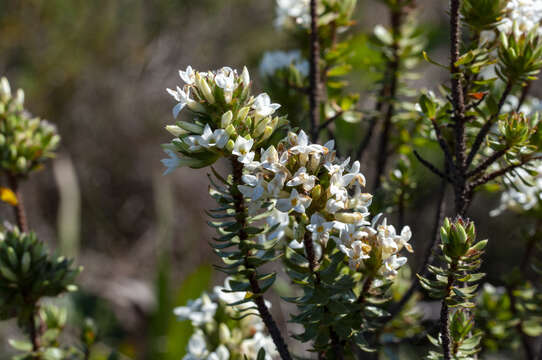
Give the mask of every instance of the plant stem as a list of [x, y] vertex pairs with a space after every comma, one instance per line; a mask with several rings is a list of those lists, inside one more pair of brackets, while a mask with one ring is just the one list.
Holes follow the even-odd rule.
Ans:
[[391, 47], [392, 53], [391, 58], [388, 65], [390, 78], [389, 79], [388, 90], [386, 95], [387, 103], [387, 107], [382, 130], [380, 136], [379, 147], [377, 157], [377, 166], [374, 183], [374, 191], [380, 187], [382, 174], [385, 172], [387, 162], [389, 158], [387, 150], [390, 138], [390, 134], [392, 129], [392, 119], [395, 112], [395, 101], [399, 79], [400, 58], [399, 57], [399, 44], [402, 16], [402, 8], [394, 9], [390, 11], [393, 42]]
[[[303, 242], [309, 264], [309, 268], [312, 275], [313, 274], [315, 278], [315, 286], [321, 285], [321, 279], [320, 274], [315, 270], [318, 266], [318, 261], [317, 261], [312, 238], [311, 233], [307, 231], [304, 235]], [[331, 325], [329, 328], [331, 344], [335, 357], [340, 360], [344, 359], [344, 352], [338, 336]], [[324, 311], [329, 312], [327, 306], [324, 306]], [[319, 353], [319, 356], [324, 355]]]
[[40, 342], [38, 328], [37, 330], [36, 324], [35, 317], [38, 311], [38, 308], [36, 304], [33, 304], [32, 307], [31, 315], [30, 315], [28, 324], [29, 328], [29, 335], [32, 346], [32, 348], [33, 352], [37, 352], [39, 350], [40, 346]]
[[16, 221], [18, 227], [21, 232], [28, 232], [27, 224], [27, 220], [26, 213], [24, 208], [22, 191], [20, 190], [19, 183], [19, 179], [16, 175], [8, 174], [8, 181], [12, 190], [15, 194], [17, 199], [17, 205], [14, 206], [14, 213]]
[[[245, 266], [250, 272], [248, 278], [251, 288], [251, 290], [254, 295], [253, 300], [256, 305], [261, 317], [269, 332], [282, 359], [285, 360], [292, 360], [290, 353], [278, 327], [265, 303], [261, 289], [257, 280], [256, 269], [252, 266], [248, 264], [248, 254], [245, 254]], [[240, 243], [247, 241], [249, 237], [245, 229], [247, 228], [247, 220], [245, 202], [244, 197], [238, 189], [238, 185], [242, 183], [243, 168], [243, 164], [239, 163], [236, 158], [232, 158], [231, 162], [233, 170], [233, 181], [232, 192], [236, 214], [236, 221], [242, 226], [239, 235]]]
[[310, 74], [309, 105], [310, 127], [311, 139], [313, 142], [317, 142], [319, 133], [319, 123], [320, 111], [319, 107], [320, 95], [320, 72], [319, 68], [320, 52], [320, 48], [318, 30], [317, 0], [311, 0], [310, 3], [311, 27], [310, 38]]
[[451, 265], [450, 272], [448, 279], [446, 297], [442, 301], [442, 305], [441, 309], [440, 318], [441, 329], [440, 329], [443, 352], [444, 360], [451, 360], [451, 336], [450, 332], [449, 309], [448, 304], [446, 299], [449, 295], [452, 290], [455, 280], [453, 275], [457, 269], [458, 264], [456, 259]]

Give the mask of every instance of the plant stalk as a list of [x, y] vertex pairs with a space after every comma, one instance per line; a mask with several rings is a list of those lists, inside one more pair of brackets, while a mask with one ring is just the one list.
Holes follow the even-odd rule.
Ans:
[[26, 214], [23, 202], [23, 196], [19, 186], [19, 179], [16, 175], [8, 174], [8, 181], [12, 190], [15, 194], [17, 199], [17, 205], [14, 206], [14, 213], [17, 225], [20, 231], [25, 233], [28, 231]]
[[[290, 353], [282, 335], [265, 302], [261, 289], [257, 280], [256, 269], [248, 264], [247, 258], [248, 254], [245, 254], [245, 264], [248, 269], [252, 270], [248, 278], [254, 298], [253, 299], [256, 305], [260, 315], [270, 334], [280, 355], [282, 360], [292, 360]], [[232, 158], [231, 162], [233, 170], [233, 187], [232, 192], [236, 214], [236, 219], [241, 225], [239, 236], [241, 244], [250, 237], [246, 232], [247, 224], [246, 210], [244, 197], [237, 187], [242, 183], [243, 168], [243, 164], [239, 163], [236, 158]]]
[[320, 109], [320, 88], [321, 86], [319, 64], [320, 56], [320, 47], [318, 31], [318, 21], [317, 6], [318, 0], [311, 0], [310, 3], [311, 27], [310, 36], [310, 72], [309, 76], [310, 80], [309, 98], [310, 133], [312, 142], [317, 142], [319, 133]]

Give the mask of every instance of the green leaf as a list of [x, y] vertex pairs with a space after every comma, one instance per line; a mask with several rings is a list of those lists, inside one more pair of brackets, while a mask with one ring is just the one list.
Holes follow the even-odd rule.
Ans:
[[30, 342], [21, 340], [15, 340], [11, 339], [7, 341], [11, 347], [17, 350], [27, 352], [32, 351], [32, 345]]

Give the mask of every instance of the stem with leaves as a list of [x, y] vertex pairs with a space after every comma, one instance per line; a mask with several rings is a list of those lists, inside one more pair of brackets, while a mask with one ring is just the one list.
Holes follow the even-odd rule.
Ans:
[[19, 186], [20, 182], [20, 178], [12, 174], [8, 174], [8, 179], [10, 186], [15, 194], [17, 199], [17, 203], [14, 207], [14, 213], [17, 225], [22, 232], [28, 232], [27, 224], [27, 220], [26, 213], [24, 207], [23, 200], [23, 196]]
[[[291, 355], [278, 327], [265, 303], [261, 289], [257, 279], [256, 269], [248, 263], [248, 254], [245, 254], [245, 265], [247, 270], [251, 270], [248, 280], [254, 297], [253, 299], [257, 307], [259, 313], [271, 336], [280, 355], [283, 360], [292, 360]], [[241, 229], [239, 233], [240, 243], [247, 241], [249, 237], [246, 231], [247, 225], [246, 209], [244, 197], [237, 187], [242, 184], [243, 168], [243, 164], [239, 163], [236, 158], [232, 158], [231, 162], [233, 170], [233, 181], [232, 192], [236, 214], [235, 219], [240, 225]]]

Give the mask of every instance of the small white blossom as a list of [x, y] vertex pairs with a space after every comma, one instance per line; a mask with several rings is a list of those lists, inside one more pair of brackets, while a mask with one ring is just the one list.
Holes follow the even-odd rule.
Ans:
[[179, 103], [173, 108], [172, 113], [173, 111], [173, 116], [176, 118], [180, 112], [186, 105], [192, 101], [193, 101], [190, 97], [190, 89], [188, 88], [187, 87], [186, 91], [178, 87], [177, 86], [177, 90], [174, 90], [167, 88], [167, 92]]
[[366, 244], [361, 241], [357, 240], [352, 243], [350, 247], [346, 247], [345, 245], [341, 244], [339, 246], [340, 249], [348, 258], [349, 265], [352, 270], [357, 270], [362, 264], [364, 259], [370, 258], [369, 254], [371, 247], [367, 244]]
[[294, 175], [294, 177], [285, 184], [288, 186], [293, 187], [301, 185], [305, 191], [310, 191], [315, 185], [317, 178], [316, 176], [308, 174], [305, 167], [301, 167]]
[[272, 103], [270, 98], [268, 94], [262, 93], [256, 97], [252, 106], [256, 113], [257, 117], [263, 118], [272, 115], [275, 111], [279, 109], [281, 105], [280, 104]]
[[276, 205], [277, 209], [283, 212], [289, 212], [291, 209], [299, 213], [304, 213], [306, 209], [311, 205], [312, 199], [305, 195], [298, 193], [296, 189], [293, 189], [288, 199], [279, 199]]
[[325, 244], [326, 244], [329, 238], [330, 232], [334, 225], [333, 221], [329, 222], [319, 214], [316, 213], [312, 215], [310, 221], [312, 222], [305, 228], [312, 233], [312, 238], [314, 241], [318, 240]]
[[179, 70], [179, 75], [182, 80], [187, 84], [189, 85], [193, 85], [195, 82], [195, 72], [189, 64], [186, 69], [185, 71]]
[[203, 133], [200, 138], [201, 142], [201, 145], [207, 148], [214, 147], [221, 149], [225, 146], [229, 138], [229, 136], [224, 129], [217, 129], [213, 132], [208, 124], [206, 124]]
[[386, 277], [393, 277], [397, 275], [397, 269], [404, 265], [407, 261], [407, 257], [398, 257], [398, 256], [394, 254], [384, 260], [384, 264], [380, 270], [381, 274]]
[[274, 51], [265, 53], [260, 64], [260, 73], [264, 76], [270, 76], [274, 75], [277, 70], [281, 69], [286, 68], [292, 65], [297, 69], [302, 76], [307, 76], [309, 71], [309, 64], [306, 60], [302, 58], [301, 51], [297, 50], [287, 51], [289, 52], [279, 51]]
[[234, 144], [234, 148], [233, 149], [232, 154], [238, 156], [238, 161], [245, 164], [252, 162], [254, 159], [255, 154], [251, 150], [254, 143], [253, 139], [248, 140], [241, 136], [238, 136]]
[[217, 308], [217, 304], [211, 301], [211, 300], [205, 293], [203, 296], [197, 299], [188, 301], [187, 306], [178, 307], [174, 309], [174, 314], [182, 320], [190, 320], [194, 326], [200, 326], [211, 321], [215, 314]]

